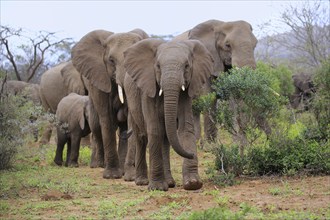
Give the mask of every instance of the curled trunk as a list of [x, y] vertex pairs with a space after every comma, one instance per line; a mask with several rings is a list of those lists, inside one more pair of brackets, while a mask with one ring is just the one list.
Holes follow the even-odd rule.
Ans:
[[174, 150], [181, 156], [189, 159], [193, 159], [194, 158], [194, 154], [192, 153], [188, 153], [188, 152], [184, 150], [179, 141], [177, 131], [177, 111], [178, 101], [179, 91], [171, 90], [164, 90], [164, 105], [165, 123], [165, 127], [168, 139]]

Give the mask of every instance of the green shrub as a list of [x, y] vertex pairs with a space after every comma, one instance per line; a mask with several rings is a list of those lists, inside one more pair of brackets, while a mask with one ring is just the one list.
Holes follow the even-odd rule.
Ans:
[[258, 62], [257, 65], [257, 70], [265, 74], [271, 81], [271, 88], [273, 89], [282, 96], [288, 97], [294, 92], [294, 88], [292, 76], [292, 71], [291, 73], [290, 69], [283, 65], [278, 65], [280, 66], [273, 67], [269, 64], [264, 63], [262, 62]]
[[330, 138], [330, 82], [330, 60], [326, 61], [328, 62], [324, 62], [322, 66], [318, 69], [314, 78], [315, 88], [316, 86], [316, 92], [312, 102], [312, 109], [318, 123], [319, 130], [321, 135], [321, 139], [325, 140], [329, 140]]
[[222, 144], [221, 145], [217, 147], [212, 150], [216, 158], [215, 161], [215, 166], [221, 170], [223, 169], [225, 173], [232, 173], [236, 175], [237, 176], [243, 173], [246, 162], [245, 157], [241, 157], [239, 153], [239, 149], [238, 145], [226, 146]]
[[25, 106], [24, 100], [19, 97], [10, 95], [6, 96], [1, 94], [0, 99], [0, 152], [0, 169], [5, 169], [9, 167], [17, 151], [18, 147], [22, 145], [24, 141], [24, 132], [27, 128], [29, 123], [29, 116], [26, 110], [28, 106]]
[[287, 139], [286, 144], [279, 145], [279, 142], [272, 140], [267, 147], [261, 148], [257, 146], [253, 147], [248, 150], [248, 162], [249, 160], [248, 168], [249, 172], [260, 175], [269, 174], [280, 174], [291, 175], [303, 172], [306, 173], [317, 174], [319, 173], [330, 174], [330, 150], [328, 145], [321, 145], [315, 141], [308, 141], [298, 138], [293, 140]]
[[228, 73], [224, 73], [212, 84], [218, 99], [216, 114], [216, 120], [218, 124], [223, 126], [228, 132], [234, 135], [239, 142], [240, 148], [240, 153], [242, 153], [247, 142], [252, 142], [264, 133], [255, 128], [259, 128], [268, 135], [270, 132], [269, 119], [277, 115], [283, 97], [278, 94], [272, 87], [272, 78], [267, 74], [261, 71], [246, 67], [239, 69], [233, 68]]

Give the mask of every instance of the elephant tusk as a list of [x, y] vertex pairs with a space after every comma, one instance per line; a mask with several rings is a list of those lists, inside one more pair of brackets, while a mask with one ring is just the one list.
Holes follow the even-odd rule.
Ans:
[[163, 91], [164, 90], [160, 89], [159, 94], [159, 96], [161, 96]]
[[119, 98], [122, 104], [124, 103], [124, 100], [122, 88], [119, 84], [118, 86], [118, 92]]
[[269, 87], [267, 87], [271, 90], [269, 91], [272, 91], [273, 94], [277, 96], [280, 96], [280, 94], [276, 92], [276, 91]]
[[183, 84], [181, 88], [182, 88], [182, 91], [185, 91], [185, 86]]

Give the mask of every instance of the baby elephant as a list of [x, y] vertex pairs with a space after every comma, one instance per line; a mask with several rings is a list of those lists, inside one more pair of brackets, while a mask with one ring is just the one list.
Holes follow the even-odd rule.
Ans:
[[57, 124], [57, 146], [56, 153], [54, 161], [57, 165], [61, 166], [63, 163], [63, 149], [65, 144], [67, 143], [67, 156], [65, 166], [78, 167], [78, 160], [80, 144], [81, 138], [87, 136], [91, 132], [88, 121], [89, 115], [89, 105], [90, 101], [88, 96], [82, 96], [75, 93], [71, 93], [65, 97], [59, 102], [58, 107], [56, 112]]

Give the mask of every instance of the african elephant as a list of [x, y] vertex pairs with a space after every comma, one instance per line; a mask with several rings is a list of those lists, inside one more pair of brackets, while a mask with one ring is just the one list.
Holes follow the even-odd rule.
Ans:
[[[40, 87], [40, 93], [43, 109], [55, 115], [57, 107], [62, 98], [66, 96], [71, 93], [76, 93], [80, 95], [87, 95], [88, 93], [86, 84], [79, 73], [73, 66], [71, 61], [60, 64], [48, 70], [41, 76]], [[53, 125], [49, 124], [40, 141], [41, 144], [45, 144], [49, 142], [51, 135]]]
[[[22, 81], [13, 80], [9, 80], [5, 82], [3, 89], [4, 94], [8, 94], [17, 95], [21, 96], [31, 101], [35, 104], [37, 105], [41, 105], [40, 93], [39, 88], [40, 88], [38, 84], [29, 83]], [[2, 88], [2, 81], [1, 84], [0, 88]]]
[[[176, 37], [174, 40], [178, 40], [186, 38], [200, 40], [211, 53], [214, 60], [214, 71], [212, 74], [213, 77], [208, 80], [204, 92], [208, 93], [212, 91], [211, 84], [212, 79], [216, 78], [222, 72], [228, 70], [234, 66], [239, 67], [248, 66], [252, 68], [256, 68], [256, 64], [254, 56], [254, 50], [256, 46], [257, 40], [253, 34], [251, 25], [248, 22], [242, 21], [225, 22], [217, 20], [209, 20], [199, 24], [190, 30]], [[204, 116], [204, 132], [206, 136], [206, 139], [211, 141], [215, 139], [217, 134], [217, 130], [215, 124], [214, 115], [212, 115], [215, 111], [216, 103], [214, 103], [210, 112], [211, 115], [206, 114]], [[196, 131], [200, 131], [200, 123], [199, 114], [195, 116], [195, 122]], [[199, 138], [201, 133], [196, 133], [197, 138]]]
[[71, 93], [62, 99], [59, 103], [57, 107], [56, 115], [57, 123], [57, 147], [55, 156], [54, 161], [57, 165], [62, 166], [63, 162], [63, 153], [64, 145], [67, 144], [67, 156], [65, 166], [78, 167], [78, 160], [80, 144], [81, 138], [87, 136], [91, 131], [89, 125], [88, 120], [94, 118], [90, 116], [89, 105], [90, 101], [88, 96], [82, 96], [75, 93]]
[[[213, 71], [213, 61], [211, 55], [203, 45], [198, 41], [194, 40], [189, 40], [177, 42], [167, 42], [157, 39], [145, 39], [128, 48], [124, 53], [125, 57], [125, 65], [127, 72], [125, 78], [124, 85], [129, 111], [129, 117], [133, 130], [132, 136], [129, 140], [129, 149], [132, 144], [136, 144], [136, 155], [135, 159], [136, 173], [135, 181], [137, 185], [148, 185], [149, 190], [168, 190], [168, 187], [174, 187], [175, 183], [170, 171], [169, 154], [169, 145], [181, 156], [185, 158], [182, 169], [183, 177], [183, 185], [184, 189], [191, 190], [202, 188], [202, 182], [198, 173], [198, 165], [196, 141], [194, 133], [192, 106], [192, 99], [199, 91], [210, 76]], [[146, 157], [146, 147], [149, 147], [149, 155], [150, 167], [149, 171], [150, 177], [148, 181]]]
[[122, 88], [125, 74], [125, 69], [123, 65], [124, 61], [124, 57], [123, 53], [128, 47], [141, 40], [149, 36], [142, 30], [136, 29], [132, 31], [124, 33], [114, 33], [103, 30], [99, 30], [93, 31], [85, 35], [72, 49], [72, 62], [76, 69], [80, 72], [82, 76], [86, 77], [90, 83], [89, 94], [94, 115], [99, 119], [100, 127], [100, 132], [92, 132], [101, 148], [99, 152], [104, 153], [104, 162], [105, 168], [103, 174], [103, 178], [121, 178], [123, 174], [124, 164], [124, 160], [127, 149], [127, 143], [119, 141], [119, 146], [117, 151], [116, 131], [119, 126], [120, 136], [127, 131], [127, 120], [120, 122], [117, 119], [118, 109], [127, 104], [123, 101], [125, 92]]
[[310, 74], [300, 73], [302, 74], [294, 74], [292, 77], [295, 89], [294, 93], [291, 95], [290, 100], [291, 106], [295, 109], [297, 109], [301, 103], [304, 110], [308, 110], [310, 102], [312, 98], [313, 93], [315, 93], [315, 88], [313, 82], [313, 76]]

